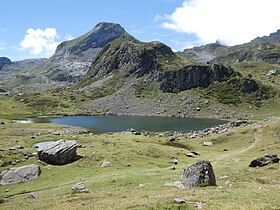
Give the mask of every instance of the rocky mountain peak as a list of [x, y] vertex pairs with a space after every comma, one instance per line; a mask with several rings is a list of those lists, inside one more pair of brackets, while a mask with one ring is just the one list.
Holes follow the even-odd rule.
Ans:
[[12, 63], [10, 59], [6, 57], [0, 57], [0, 70], [1, 70], [3, 66], [7, 64], [11, 64]]
[[57, 48], [55, 54], [50, 58], [48, 63], [45, 65], [47, 76], [51, 79], [59, 81], [72, 81], [76, 77], [83, 75], [88, 69], [92, 61], [97, 55], [103, 47], [114, 40], [127, 36], [131, 36], [118, 24], [105, 22], [101, 22], [95, 26], [92, 30], [81, 36], [75, 39], [61, 43]]

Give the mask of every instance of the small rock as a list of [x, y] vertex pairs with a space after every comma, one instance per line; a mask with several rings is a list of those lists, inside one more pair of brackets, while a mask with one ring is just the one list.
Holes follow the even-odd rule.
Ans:
[[174, 159], [171, 163], [175, 165], [177, 165], [178, 164], [178, 160], [176, 159]]
[[112, 165], [112, 163], [107, 161], [103, 161], [101, 165], [101, 167], [111, 167]]
[[223, 151], [228, 151], [228, 149], [226, 148], [224, 148]]
[[84, 182], [79, 182], [75, 184], [72, 186], [72, 192], [75, 193], [88, 193], [89, 191], [85, 186]]
[[226, 183], [225, 181], [225, 185], [229, 188], [231, 188], [233, 184], [232, 183], [231, 181], [227, 181]]
[[171, 169], [172, 170], [176, 170], [176, 167], [175, 166], [171, 166], [170, 170]]
[[12, 150], [23, 149], [24, 147], [20, 145], [16, 145], [16, 146], [9, 148], [9, 150]]
[[227, 179], [228, 177], [229, 176], [225, 175], [218, 178], [222, 180], [223, 179]]
[[233, 161], [238, 162], [243, 161], [239, 158], [232, 158]]
[[187, 153], [186, 156], [188, 157], [195, 158], [197, 156], [195, 154], [191, 152], [192, 153]]
[[167, 141], [172, 142], [176, 141], [176, 138], [174, 137], [172, 137]]
[[193, 153], [195, 155], [199, 156], [200, 154], [194, 151], [191, 151], [191, 153]]
[[213, 144], [213, 143], [209, 141], [210, 142], [204, 142], [203, 145], [206, 146], [212, 146]]
[[7, 188], [5, 192], [9, 192], [9, 188], [8, 190]]
[[146, 186], [143, 184], [139, 184], [138, 188], [144, 188]]
[[175, 203], [180, 204], [185, 204], [186, 202], [184, 199], [176, 198], [174, 200]]
[[90, 147], [96, 147], [96, 145], [97, 144], [94, 143], [90, 144]]
[[132, 132], [136, 132], [136, 129], [132, 128], [130, 128], [129, 131]]
[[30, 198], [33, 199], [38, 198], [38, 194], [34, 193], [31, 193], [27, 195], [26, 198]]
[[202, 108], [198, 107], [194, 109], [197, 111], [200, 111], [201, 109]]
[[1, 122], [0, 120], [0, 124], [3, 125], [6, 123], [2, 121]]

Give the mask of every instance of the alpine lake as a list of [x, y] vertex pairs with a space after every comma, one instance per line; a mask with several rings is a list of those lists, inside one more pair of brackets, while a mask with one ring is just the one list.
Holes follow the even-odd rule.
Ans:
[[99, 116], [74, 116], [52, 117], [41, 117], [33, 118], [32, 121], [40, 123], [44, 123], [45, 122], [65, 125], [82, 127], [87, 129], [94, 133], [119, 132], [128, 130], [132, 128], [139, 131], [159, 132], [170, 131], [181, 131], [186, 132], [198, 130], [202, 130], [206, 128], [213, 127], [218, 125], [228, 123], [224, 120], [212, 119], [187, 118], [171, 117], [142, 116], [111, 116], [101, 115]]

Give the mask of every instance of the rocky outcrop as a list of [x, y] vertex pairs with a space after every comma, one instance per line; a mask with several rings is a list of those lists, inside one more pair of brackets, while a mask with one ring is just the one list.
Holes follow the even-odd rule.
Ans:
[[196, 163], [187, 168], [184, 168], [182, 173], [181, 182], [185, 187], [187, 189], [197, 186], [215, 186], [216, 184], [216, 180], [213, 168], [210, 162], [211, 161], [201, 160], [203, 161], [199, 161]]
[[259, 157], [255, 159], [250, 163], [249, 167], [260, 167], [273, 163], [279, 163], [279, 159], [280, 160], [277, 156], [277, 154], [266, 154], [265, 156], [261, 157]]
[[[153, 42], [147, 43], [141, 42], [131, 37], [117, 40], [107, 45], [100, 53], [93, 62], [91, 67], [88, 73], [88, 78], [102, 77], [110, 73], [115, 70], [119, 71], [125, 77], [129, 76], [133, 74], [137, 77], [141, 77], [145, 75], [145, 74], [154, 73], [160, 70], [162, 66], [159, 60], [159, 56], [162, 55], [172, 57], [176, 56], [169, 47], [159, 42]], [[158, 75], [154, 75], [155, 77]]]
[[235, 72], [231, 69], [221, 65], [214, 65], [210, 66], [187, 66], [177, 71], [164, 72], [162, 82], [160, 87], [163, 92], [178, 92], [189, 89], [198, 87], [202, 87], [204, 88], [209, 87], [212, 83], [216, 81], [220, 82], [224, 81]]
[[0, 57], [0, 71], [4, 65], [9, 64], [7, 65], [12, 64], [11, 60], [8, 58], [4, 57]]
[[61, 43], [57, 48], [54, 54], [44, 66], [47, 72], [47, 76], [51, 79], [59, 81], [71, 81], [77, 77], [83, 75], [87, 71], [91, 64], [91, 63], [103, 47], [104, 47], [109, 43], [114, 40], [125, 36], [129, 36], [123, 28], [118, 24], [102, 22], [96, 25], [92, 30], [85, 34], [75, 39]]
[[78, 157], [76, 151], [78, 147], [78, 146], [77, 142], [72, 140], [70, 141], [64, 140], [60, 140], [42, 147], [39, 147], [38, 152], [38, 157], [40, 160], [50, 164], [59, 165], [67, 164], [76, 160], [79, 159], [79, 155]]
[[29, 165], [20, 167], [12, 168], [4, 170], [0, 173], [0, 184], [3, 185], [13, 184], [17, 183], [30, 181], [36, 179], [37, 179], [41, 172], [41, 171], [38, 165], [32, 164], [33, 165]]

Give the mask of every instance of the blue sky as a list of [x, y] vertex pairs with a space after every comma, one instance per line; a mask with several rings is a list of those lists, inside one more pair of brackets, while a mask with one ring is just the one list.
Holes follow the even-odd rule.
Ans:
[[71, 0], [10, 0], [1, 2], [0, 25], [0, 56], [6, 56], [13, 60], [19, 60], [28, 58], [44, 56], [44, 52], [36, 56], [27, 50], [22, 50], [20, 44], [24, 38], [28, 28], [38, 29], [55, 28], [59, 37], [54, 40], [59, 42], [64, 41], [67, 35], [77, 37], [89, 31], [98, 23], [104, 21], [118, 23], [123, 26], [125, 30], [140, 40], [145, 41], [159, 40], [167, 44], [171, 44], [172, 40], [180, 40], [184, 41], [189, 39], [186, 34], [178, 33], [167, 29], [163, 29], [157, 19], [161, 16], [171, 13], [182, 4], [183, 0], [81, 0], [77, 1]]
[[224, 43], [230, 45], [247, 42], [258, 36], [268, 35], [280, 28], [280, 14], [278, 10], [280, 7], [280, 0], [166, 0], [81, 0], [77, 1], [73, 0], [6, 0], [1, 2], [0, 23], [0, 57], [4, 56], [8, 57], [12, 60], [19, 60], [28, 58], [47, 57], [51, 55], [59, 43], [73, 37], [75, 38], [89, 31], [98, 23], [104, 21], [118, 23], [122, 25], [126, 31], [141, 41], [150, 41], [155, 40], [160, 41], [168, 45], [175, 50], [181, 50], [193, 46], [214, 42], [218, 39]]

